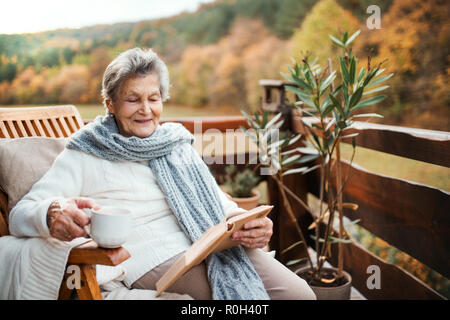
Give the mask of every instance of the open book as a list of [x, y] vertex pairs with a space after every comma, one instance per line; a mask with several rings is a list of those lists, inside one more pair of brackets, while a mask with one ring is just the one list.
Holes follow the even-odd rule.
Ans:
[[203, 261], [206, 257], [212, 253], [221, 251], [232, 247], [239, 244], [231, 239], [231, 235], [235, 232], [242, 229], [247, 222], [254, 219], [265, 217], [272, 209], [273, 205], [261, 205], [253, 209], [228, 218], [224, 221], [210, 228], [196, 241], [192, 245], [167, 271], [159, 280], [156, 284], [157, 296], [159, 295], [190, 269]]

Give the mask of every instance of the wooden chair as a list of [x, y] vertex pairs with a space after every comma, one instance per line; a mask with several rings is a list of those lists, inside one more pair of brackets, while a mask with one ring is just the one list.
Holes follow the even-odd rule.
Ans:
[[[0, 138], [5, 138], [12, 139], [22, 137], [41, 136], [57, 138], [64, 137], [68, 137], [83, 126], [83, 121], [77, 109], [73, 106], [69, 105], [68, 106], [17, 108], [0, 108]], [[95, 243], [90, 242], [86, 244], [72, 249], [68, 259], [67, 266], [72, 265], [78, 265], [81, 273], [81, 287], [76, 289], [79, 299], [86, 300], [101, 300], [102, 296], [96, 279], [95, 270], [95, 264], [114, 266], [119, 264], [129, 258], [130, 256], [127, 250], [123, 248], [111, 249], [102, 249], [97, 247]], [[6, 216], [7, 212], [7, 195], [0, 190], [0, 236], [4, 236], [9, 234]], [[59, 299], [67, 299], [71, 297], [73, 290], [68, 289], [66, 282], [67, 277], [64, 277], [59, 293]]]

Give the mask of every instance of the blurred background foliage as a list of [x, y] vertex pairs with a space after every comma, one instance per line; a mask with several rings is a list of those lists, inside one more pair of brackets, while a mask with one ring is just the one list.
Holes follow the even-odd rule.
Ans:
[[[356, 50], [361, 62], [369, 53], [376, 64], [378, 56], [388, 57], [387, 69], [396, 74], [387, 93], [390, 98], [373, 108], [386, 117], [383, 122], [431, 129], [448, 130], [450, 115], [450, 94], [446, 87], [450, 76], [449, 2], [442, 0], [421, 1], [417, 0], [257, 0], [219, 0], [202, 5], [195, 13], [183, 13], [173, 17], [156, 20], [93, 26], [76, 29], [62, 29], [30, 34], [0, 35], [0, 104], [7, 105], [15, 104], [100, 103], [101, 78], [105, 67], [119, 52], [136, 46], [153, 48], [168, 64], [173, 84], [171, 103], [200, 108], [208, 106], [253, 110], [259, 106], [261, 89], [256, 81], [263, 78], [280, 79], [280, 71], [285, 72], [291, 56], [297, 59], [309, 52], [323, 60], [335, 52], [327, 34], [339, 33], [339, 29], [351, 32], [362, 29]], [[367, 7], [375, 3], [381, 8], [382, 30], [369, 30], [366, 25]]]

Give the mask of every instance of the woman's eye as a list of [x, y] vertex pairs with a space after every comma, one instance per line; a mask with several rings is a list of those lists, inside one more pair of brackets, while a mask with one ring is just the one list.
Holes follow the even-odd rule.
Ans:
[[127, 101], [133, 103], [139, 101], [137, 99], [133, 99], [129, 98], [131, 99], [127, 99]]

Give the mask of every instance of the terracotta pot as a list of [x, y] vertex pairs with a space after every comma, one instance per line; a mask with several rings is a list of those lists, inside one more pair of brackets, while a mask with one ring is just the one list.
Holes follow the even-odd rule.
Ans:
[[250, 210], [258, 206], [259, 201], [260, 197], [260, 194], [258, 190], [252, 190], [252, 194], [255, 196], [244, 198], [237, 198], [231, 197], [232, 201], [236, 202], [238, 206], [239, 207], [248, 210]]
[[[311, 288], [314, 292], [316, 294], [317, 300], [350, 300], [351, 292], [352, 280], [351, 275], [344, 271], [343, 270], [343, 274], [347, 282], [341, 286], [331, 287], [325, 287], [310, 285]], [[304, 279], [303, 275], [311, 268], [308, 265], [307, 267], [303, 267], [295, 271], [296, 274]], [[327, 268], [323, 267], [322, 270], [334, 271], [337, 272], [337, 268]]]

